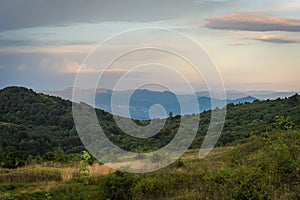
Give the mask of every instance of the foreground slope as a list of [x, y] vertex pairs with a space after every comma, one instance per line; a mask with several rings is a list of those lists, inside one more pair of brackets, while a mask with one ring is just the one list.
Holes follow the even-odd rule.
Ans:
[[[135, 199], [139, 200], [148, 199], [172, 199], [176, 200], [213, 199], [283, 199], [300, 199], [300, 135], [299, 131], [276, 131], [256, 137], [245, 143], [235, 146], [215, 148], [205, 159], [198, 159], [198, 150], [190, 150], [185, 153], [180, 160], [169, 166], [156, 172], [145, 174], [130, 174], [119, 172], [99, 176], [91, 174], [85, 177], [71, 176], [65, 181], [65, 169], [76, 171], [76, 167], [71, 163], [69, 168], [64, 167], [46, 168], [50, 164], [38, 165], [30, 165], [24, 168], [0, 172], [0, 199], [73, 199], [91, 199], [100, 200], [111, 199], [126, 200]], [[59, 162], [54, 166], [60, 166]]]

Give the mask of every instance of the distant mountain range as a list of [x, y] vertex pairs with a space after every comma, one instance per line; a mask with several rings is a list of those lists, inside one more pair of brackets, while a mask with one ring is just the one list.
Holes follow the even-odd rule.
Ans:
[[[248, 102], [250, 103], [256, 100], [274, 99], [288, 97], [294, 94], [294, 92], [255, 91], [236, 91], [232, 90], [226, 91], [226, 99], [222, 99], [222, 92], [216, 92], [202, 91], [196, 92], [197, 100], [199, 107], [195, 106], [194, 95], [188, 94], [179, 94], [175, 95], [174, 93], [167, 91], [155, 91], [143, 89], [120, 91], [113, 91], [108, 89], [98, 88], [96, 90], [96, 96], [93, 95], [93, 89], [85, 89], [69, 87], [61, 91], [40, 91], [50, 95], [58, 96], [64, 99], [71, 100], [73, 91], [80, 95], [80, 101], [84, 102], [95, 107], [117, 115], [129, 117], [136, 119], [146, 120], [152, 118], [163, 118], [169, 115], [170, 111], [174, 115], [181, 115], [197, 113], [207, 110], [215, 109], [217, 107], [221, 108], [230, 103], [236, 104]], [[160, 105], [166, 110], [159, 109], [159, 107], [152, 107], [155, 103]], [[180, 107], [180, 103], [177, 99], [181, 100], [184, 107]], [[150, 107], [153, 111], [149, 113]]]
[[[84, 102], [91, 105], [117, 115], [130, 117], [136, 119], [146, 120], [152, 118], [163, 118], [169, 115], [170, 111], [174, 115], [181, 115], [197, 113], [207, 110], [215, 109], [217, 107], [221, 108], [230, 103], [236, 104], [248, 102], [252, 102], [261, 98], [256, 98], [255, 96], [262, 97], [268, 93], [253, 93], [253, 96], [246, 93], [230, 91], [227, 94], [227, 99], [211, 98], [209, 92], [205, 91], [196, 93], [197, 98], [197, 102], [194, 100], [195, 96], [190, 94], [180, 94], [176, 96], [174, 93], [167, 91], [154, 91], [143, 89], [132, 91], [133, 90], [119, 91], [114, 91], [106, 89], [98, 88], [94, 97], [93, 93], [93, 89], [88, 89], [74, 88], [70, 87], [62, 91], [42, 91], [43, 93], [61, 97], [61, 98], [71, 100], [73, 91], [76, 91], [80, 96], [80, 101]], [[281, 93], [276, 94], [269, 92], [269, 96], [274, 98], [281, 97], [289, 94]], [[157, 107], [152, 107], [155, 103], [160, 105], [166, 110], [162, 110]], [[211, 95], [214, 97], [219, 97], [221, 93], [216, 92]], [[178, 99], [182, 100], [182, 108]], [[194, 104], [198, 102], [199, 108]], [[153, 111], [149, 113], [150, 107]], [[95, 101], [92, 99], [95, 98]]]
[[[278, 98], [282, 98], [289, 97], [295, 94], [297, 92], [284, 92], [266, 91], [243, 91], [227, 90], [226, 93], [227, 99], [235, 99], [251, 96], [257, 99], [264, 100], [271, 99], [269, 100], [274, 100]], [[196, 92], [197, 96], [203, 96], [210, 97], [210, 95], [209, 91], [202, 91], [200, 92]], [[222, 97], [221, 92], [212, 92], [212, 96], [213, 96], [216, 98], [220, 98]]]

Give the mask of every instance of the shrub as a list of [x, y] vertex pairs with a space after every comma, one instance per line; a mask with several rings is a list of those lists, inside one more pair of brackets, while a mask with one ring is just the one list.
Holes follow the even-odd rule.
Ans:
[[134, 194], [135, 194], [138, 199], [156, 199], [159, 197], [165, 197], [167, 194], [168, 193], [170, 184], [169, 185], [168, 181], [159, 177], [149, 177], [142, 179], [137, 183], [133, 189]]
[[118, 171], [115, 172], [115, 173], [104, 176], [100, 180], [99, 187], [100, 185], [100, 191], [101, 197], [104, 199], [117, 200], [131, 200], [133, 195], [131, 189], [136, 182], [137, 180], [136, 176], [134, 175]]

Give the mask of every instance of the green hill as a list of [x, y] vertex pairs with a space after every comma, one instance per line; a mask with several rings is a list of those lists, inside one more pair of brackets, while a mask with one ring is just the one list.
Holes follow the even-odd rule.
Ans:
[[[84, 148], [78, 136], [74, 125], [71, 111], [72, 109], [72, 102], [56, 97], [36, 93], [30, 89], [19, 87], [8, 87], [0, 91], [0, 146], [5, 157], [8, 153], [13, 155], [23, 162], [30, 157], [42, 157], [45, 159], [54, 159], [53, 151], [62, 151], [66, 154], [71, 155], [81, 152]], [[256, 101], [249, 103], [234, 105], [230, 103], [227, 107], [227, 114], [225, 126], [217, 145], [219, 146], [230, 145], [245, 142], [252, 136], [259, 135], [277, 129], [294, 129], [299, 128], [300, 120], [300, 98], [297, 94], [289, 98], [263, 101]], [[177, 131], [180, 124], [180, 116], [176, 116], [168, 119], [163, 129], [156, 135], [150, 138], [144, 139], [135, 138], [125, 134], [115, 125], [112, 115], [97, 108], [96, 112], [101, 125], [108, 137], [116, 144], [122, 148], [132, 151], [148, 151], [162, 147], [172, 140]], [[196, 149], [200, 147], [207, 130], [210, 120], [210, 111], [201, 113], [198, 133], [191, 147]], [[147, 121], [134, 121], [141, 125], [149, 123]]]

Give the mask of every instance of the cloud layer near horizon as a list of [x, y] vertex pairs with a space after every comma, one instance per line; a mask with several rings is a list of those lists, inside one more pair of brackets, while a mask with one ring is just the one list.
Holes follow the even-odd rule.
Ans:
[[277, 31], [296, 32], [300, 32], [300, 19], [285, 18], [276, 16], [272, 16], [255, 13], [234, 13], [229, 15], [219, 16], [214, 16], [207, 19], [208, 23], [207, 22], [206, 27], [213, 29], [228, 30], [232, 30], [253, 31]]

